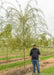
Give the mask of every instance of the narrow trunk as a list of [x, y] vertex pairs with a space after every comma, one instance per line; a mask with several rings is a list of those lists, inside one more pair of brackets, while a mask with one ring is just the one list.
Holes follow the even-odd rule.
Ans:
[[7, 60], [7, 64], [8, 62], [8, 45], [7, 48], [7, 56], [6, 54]]
[[24, 70], [25, 68], [25, 47], [24, 49]]

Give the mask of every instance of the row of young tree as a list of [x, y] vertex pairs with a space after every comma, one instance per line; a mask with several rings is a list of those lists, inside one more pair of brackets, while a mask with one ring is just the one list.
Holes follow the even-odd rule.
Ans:
[[[16, 4], [18, 8], [14, 7], [16, 6], [11, 3], [7, 2], [2, 2], [1, 0], [0, 11], [1, 11], [0, 14], [1, 14], [0, 17], [0, 47], [9, 47], [12, 49], [10, 50], [15, 50], [15, 49], [24, 47], [29, 48], [34, 44], [36, 44], [38, 46], [43, 47], [47, 46], [48, 47], [52, 47], [50, 46], [54, 47], [54, 39], [47, 31], [48, 28], [47, 27], [43, 12], [42, 13], [42, 9], [41, 11], [38, 7], [32, 7], [31, 2], [32, 0], [31, 1], [29, 0], [29, 1], [26, 6], [24, 12], [23, 11], [21, 8], [21, 6], [18, 1], [19, 0], [15, 0], [16, 2]], [[38, 3], [33, 0], [35, 2], [36, 6], [37, 4]], [[47, 38], [47, 36], [49, 36], [52, 38]], [[4, 14], [1, 13], [3, 10]]]

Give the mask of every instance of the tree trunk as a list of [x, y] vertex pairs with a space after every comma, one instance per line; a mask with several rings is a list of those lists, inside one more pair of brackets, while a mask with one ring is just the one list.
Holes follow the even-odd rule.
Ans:
[[24, 70], [25, 68], [25, 47], [24, 49]]
[[8, 62], [8, 45], [7, 48], [7, 56], [6, 54], [7, 60], [7, 64]]

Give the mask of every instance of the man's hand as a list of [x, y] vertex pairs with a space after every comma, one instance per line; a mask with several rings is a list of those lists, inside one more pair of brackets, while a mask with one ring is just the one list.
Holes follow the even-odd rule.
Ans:
[[30, 56], [29, 56], [29, 57], [30, 62], [32, 57]]
[[39, 57], [39, 61], [40, 63], [40, 59]]
[[40, 54], [39, 56], [39, 63], [40, 61]]

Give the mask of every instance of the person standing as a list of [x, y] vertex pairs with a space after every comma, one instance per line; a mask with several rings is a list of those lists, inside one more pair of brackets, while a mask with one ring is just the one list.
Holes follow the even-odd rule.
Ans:
[[40, 57], [40, 52], [38, 48], [37, 48], [35, 44], [33, 47], [33, 49], [31, 49], [30, 56], [30, 60], [32, 61], [33, 69], [33, 74], [35, 74], [35, 64], [37, 68], [38, 75], [40, 75], [40, 69], [39, 65]]

